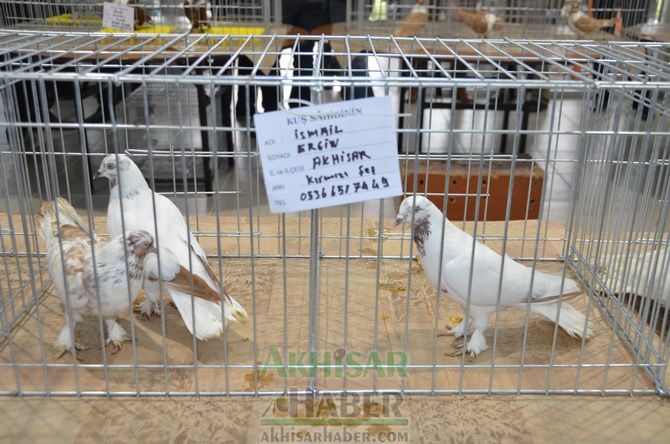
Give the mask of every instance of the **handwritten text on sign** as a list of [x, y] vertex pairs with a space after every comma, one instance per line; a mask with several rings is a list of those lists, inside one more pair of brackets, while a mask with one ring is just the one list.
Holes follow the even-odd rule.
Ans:
[[104, 3], [103, 10], [103, 28], [110, 28], [130, 32], [134, 32], [134, 9], [131, 7], [118, 4], [108, 3]]
[[265, 183], [271, 211], [275, 213], [292, 212], [397, 196], [402, 194], [394, 119], [390, 97], [376, 97], [293, 109], [289, 111], [278, 111], [255, 115], [254, 118]]

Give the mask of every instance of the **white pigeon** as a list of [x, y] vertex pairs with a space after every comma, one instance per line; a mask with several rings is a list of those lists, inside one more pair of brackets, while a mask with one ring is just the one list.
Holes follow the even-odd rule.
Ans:
[[[113, 353], [119, 352], [122, 343], [128, 339], [126, 332], [116, 321], [117, 316], [128, 312], [131, 303], [137, 296], [142, 285], [145, 256], [155, 250], [152, 236], [147, 231], [128, 231], [125, 236], [116, 236], [106, 243], [98, 241], [94, 232], [92, 242], [88, 229], [67, 200], [59, 198], [54, 202], [44, 202], [40, 214], [40, 234], [46, 242], [49, 274], [64, 308], [65, 325], [54, 342], [58, 358], [66, 352], [83, 349], [75, 340], [76, 323], [82, 320], [82, 315], [102, 315], [108, 331], [106, 343], [113, 345]], [[93, 264], [93, 252], [95, 256], [95, 270]]]
[[[441, 290], [447, 292], [447, 296], [466, 310], [467, 326], [475, 329], [464, 349], [472, 359], [488, 347], [484, 335], [491, 316], [496, 310], [502, 256], [480, 242], [474, 243], [474, 259], [472, 258], [473, 238], [443, 217], [442, 212], [425, 197], [416, 195], [406, 198], [401, 204], [396, 221], [396, 226], [402, 223], [413, 224], [413, 237], [424, 272], [435, 287], [441, 274]], [[565, 302], [561, 302], [559, 314], [559, 299], [582, 292], [575, 281], [565, 278], [562, 288], [562, 277], [535, 271], [531, 294], [532, 269], [516, 262], [506, 254], [505, 258], [499, 307], [526, 310], [529, 302], [531, 312], [540, 314], [555, 322], [571, 336], [590, 336], [590, 329], [583, 314]], [[464, 336], [466, 319], [446, 334], [458, 337]], [[470, 306], [467, 307], [468, 289], [470, 285]], [[443, 224], [444, 228], [444, 245], [441, 245]], [[468, 284], [472, 262], [472, 282]], [[440, 251], [444, 252], [440, 270]]]
[[666, 248], [660, 248], [656, 250], [650, 250], [644, 254], [638, 254], [632, 251], [626, 260], [626, 255], [607, 256], [606, 264], [601, 262], [600, 269], [603, 280], [615, 293], [633, 293], [648, 296], [670, 304], [670, 250]]
[[[670, 248], [659, 248], [639, 255], [633, 251], [629, 255], [609, 256], [601, 264], [599, 268], [602, 279], [613, 293], [621, 295], [631, 295], [640, 296], [649, 302], [644, 304], [635, 297], [636, 309], [641, 310], [646, 310], [648, 323], [653, 326], [660, 333], [665, 323], [665, 329], [670, 328], [670, 320], [664, 321], [666, 308], [670, 303]], [[657, 301], [658, 306], [649, 304]]]
[[[157, 242], [161, 268], [160, 275], [155, 264], [154, 279], [145, 279], [143, 288], [147, 296], [141, 307], [141, 312], [147, 316], [159, 312], [157, 302], [160, 295], [158, 276], [172, 284], [163, 286], [178, 310], [189, 332], [201, 340], [217, 337], [222, 333], [226, 319], [246, 323], [249, 318], [245, 310], [224, 288], [209, 264], [206, 255], [193, 234], [189, 232], [187, 224], [179, 209], [166, 197], [153, 192], [149, 187], [140, 170], [131, 159], [124, 155], [118, 155], [110, 154], [104, 158], [95, 177], [106, 177], [112, 186], [108, 208], [107, 226], [110, 235], [121, 233], [123, 229], [144, 229], [156, 237], [155, 223], [153, 215], [153, 200], [155, 199], [158, 233]], [[221, 293], [223, 297], [223, 319], [221, 305]], [[123, 220], [121, 213], [121, 201], [123, 210]]]

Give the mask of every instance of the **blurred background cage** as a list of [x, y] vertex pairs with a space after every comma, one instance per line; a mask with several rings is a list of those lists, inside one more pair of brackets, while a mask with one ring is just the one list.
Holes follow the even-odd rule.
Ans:
[[[670, 68], [662, 61], [670, 47], [662, 44], [412, 38], [329, 37], [332, 52], [324, 53], [325, 37], [302, 37], [293, 41], [289, 55], [280, 51], [287, 36], [128, 35], [27, 32], [0, 32], [1, 257], [0, 262], [0, 393], [80, 395], [224, 395], [375, 392], [438, 393], [667, 394], [669, 345], [667, 305], [668, 236]], [[404, 190], [429, 196], [455, 224], [492, 248], [538, 270], [576, 278], [585, 292], [570, 302], [586, 314], [595, 334], [588, 340], [573, 339], [550, 322], [523, 311], [499, 311], [486, 335], [491, 347], [471, 363], [463, 356], [446, 356], [452, 345], [435, 334], [464, 314], [461, 308], [436, 292], [418, 266], [409, 228], [392, 228], [399, 200], [386, 199], [293, 214], [270, 215], [264, 190], [252, 116], [275, 98], [274, 107], [296, 107], [293, 91], [312, 104], [383, 95], [392, 96]], [[54, 360], [49, 348], [62, 324], [62, 310], [47, 273], [43, 242], [36, 235], [36, 214], [42, 202], [63, 195], [100, 234], [105, 234], [108, 184], [89, 180], [106, 153], [127, 153], [140, 167], [151, 187], [176, 202], [227, 288], [250, 313], [249, 326], [231, 325], [220, 339], [193, 341], [174, 308], [163, 301], [164, 317], [145, 320], [130, 311], [121, 323], [134, 336], [117, 355], [101, 346], [98, 318], [81, 322], [76, 338], [90, 349], [78, 353], [81, 363], [69, 355]], [[253, 62], [250, 72], [235, 70], [237, 58], [244, 56]], [[312, 67], [302, 72], [290, 62], [297, 57], [307, 57]]]
[[[98, 31], [102, 30], [103, 0], [86, 1], [82, 0], [44, 0], [38, 1], [22, 0], [16, 1], [0, 0], [0, 24], [8, 28], [53, 31]], [[222, 34], [272, 34], [281, 26], [281, 0], [208, 0], [200, 19], [202, 26], [198, 31]], [[163, 33], [189, 31], [192, 27], [182, 0], [136, 0], [129, 5], [144, 12], [149, 21], [141, 24], [136, 23], [136, 32], [151, 33]]]
[[[498, 37], [541, 39], [572, 39], [577, 37], [567, 26], [560, 12], [566, 0], [487, 0], [483, 1], [465, 0], [423, 0], [429, 15], [429, 22], [421, 35], [449, 38], [474, 38], [478, 35], [457, 19], [456, 11], [459, 7], [469, 11], [477, 9], [494, 14], [504, 22], [502, 30], [493, 32], [488, 37]], [[387, 35], [410, 14], [417, 0], [352, 0], [349, 19], [351, 33], [360, 34]], [[658, 2], [651, 0], [633, 0], [617, 1], [585, 0], [581, 2], [582, 10], [597, 19], [606, 19], [615, 18], [617, 9], [621, 11], [623, 26], [627, 27], [646, 22], [648, 17]], [[606, 32], [597, 32], [588, 38], [609, 40], [611, 36]], [[612, 28], [604, 30], [611, 32]]]

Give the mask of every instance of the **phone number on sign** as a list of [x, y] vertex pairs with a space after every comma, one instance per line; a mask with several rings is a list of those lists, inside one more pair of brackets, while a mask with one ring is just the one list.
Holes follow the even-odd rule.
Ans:
[[369, 182], [365, 180], [342, 185], [333, 185], [330, 187], [322, 187], [314, 190], [310, 190], [300, 193], [300, 201], [309, 201], [328, 198], [329, 197], [335, 197], [350, 194], [355, 194], [361, 192], [378, 189], [386, 188], [390, 186], [388, 179], [382, 176], [377, 181], [377, 178], [372, 178]]

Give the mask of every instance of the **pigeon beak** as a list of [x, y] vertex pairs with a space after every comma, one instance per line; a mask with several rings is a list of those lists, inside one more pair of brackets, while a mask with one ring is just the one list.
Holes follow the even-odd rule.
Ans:
[[148, 248], [147, 253], [155, 253], [157, 252], [157, 248], [153, 245], [152, 246]]
[[404, 217], [398, 216], [397, 216], [394, 223], [394, 227], [397, 227], [404, 222]]
[[100, 171], [98, 171], [93, 175], [92, 180], [94, 181], [100, 177]]

